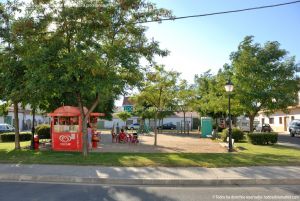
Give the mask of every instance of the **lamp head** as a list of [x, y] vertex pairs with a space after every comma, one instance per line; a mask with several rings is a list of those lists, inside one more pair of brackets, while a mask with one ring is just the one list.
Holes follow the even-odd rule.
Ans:
[[228, 81], [225, 86], [226, 93], [227, 92], [232, 92], [233, 90], [233, 84], [230, 79], [229, 81], [228, 79]]

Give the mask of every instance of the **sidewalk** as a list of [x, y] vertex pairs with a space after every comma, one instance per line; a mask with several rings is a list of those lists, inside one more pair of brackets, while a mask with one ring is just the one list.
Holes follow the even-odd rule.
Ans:
[[207, 186], [226, 185], [253, 185], [258, 184], [262, 185], [266, 184], [275, 185], [287, 185], [300, 184], [300, 167], [290, 166], [285, 166], [281, 167], [277, 166], [267, 167], [268, 166], [250, 167], [220, 168], [209, 168], [189, 167], [183, 168], [155, 167], [114, 167], [92, 166], [79, 166], [57, 165], [34, 165], [12, 164], [0, 164], [0, 181], [21, 181], [44, 182], [71, 183], [107, 184], [126, 185], [203, 185]]

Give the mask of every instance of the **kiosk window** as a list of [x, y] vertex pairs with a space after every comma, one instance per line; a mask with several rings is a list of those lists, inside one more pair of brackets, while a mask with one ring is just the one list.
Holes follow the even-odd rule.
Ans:
[[60, 132], [79, 132], [78, 117], [55, 117], [54, 120], [54, 131], [59, 133]]

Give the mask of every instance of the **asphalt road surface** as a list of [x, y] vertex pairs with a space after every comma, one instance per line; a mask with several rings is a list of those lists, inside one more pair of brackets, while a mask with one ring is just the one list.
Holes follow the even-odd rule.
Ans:
[[283, 145], [296, 147], [299, 148], [300, 148], [300, 136], [291, 137], [289, 134], [279, 134], [278, 139], [278, 143]]
[[242, 200], [285, 200], [300, 200], [300, 185], [288, 186], [229, 186], [207, 187], [172, 187], [150, 186], [120, 186], [98, 185], [55, 184], [51, 183], [36, 183], [14, 182], [0, 182], [0, 201], [52, 201], [56, 200], [67, 201], [96, 201], [100, 200], [111, 201], [147, 201], [152, 200], [157, 201], [161, 200], [174, 201], [192, 201], [201, 200], [199, 201], [233, 200], [237, 201]]

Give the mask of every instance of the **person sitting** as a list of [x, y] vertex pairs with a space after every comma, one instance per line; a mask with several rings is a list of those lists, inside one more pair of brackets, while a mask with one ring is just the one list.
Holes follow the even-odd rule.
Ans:
[[125, 132], [124, 133], [124, 129], [121, 129], [121, 131], [118, 137], [119, 137], [119, 142], [127, 142], [127, 136]]
[[131, 141], [133, 143], [139, 143], [138, 136], [138, 134], [137, 133], [133, 133], [133, 137]]

